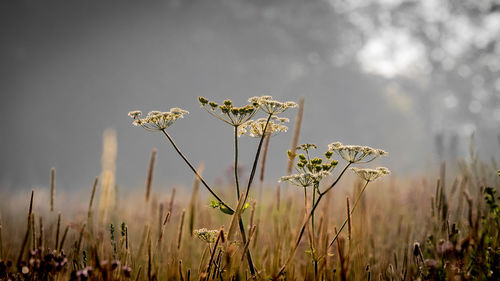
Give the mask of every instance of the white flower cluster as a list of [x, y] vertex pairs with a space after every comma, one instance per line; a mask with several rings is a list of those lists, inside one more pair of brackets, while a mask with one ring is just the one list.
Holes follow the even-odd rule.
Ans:
[[268, 96], [264, 95], [259, 97], [256, 96], [249, 99], [248, 101], [255, 104], [258, 104], [263, 111], [269, 114], [273, 115], [282, 113], [288, 109], [289, 108], [293, 108], [297, 107], [297, 103], [290, 101], [284, 102], [280, 102], [272, 99], [272, 96]]
[[288, 123], [290, 119], [278, 117], [273, 115], [270, 120], [268, 124], [266, 130], [265, 127], [267, 122], [267, 118], [260, 118], [256, 120], [250, 120], [246, 122], [238, 128], [238, 137], [244, 134], [251, 137], [262, 137], [265, 128], [266, 132], [266, 136], [273, 136], [278, 134], [282, 132], [287, 132], [288, 128], [287, 126], [283, 125], [283, 123]]
[[387, 175], [390, 173], [389, 169], [388, 169], [384, 167], [378, 167], [374, 169], [364, 168], [351, 168], [352, 172], [353, 171], [360, 177], [364, 180], [368, 182], [374, 181], [375, 180], [382, 176]]
[[193, 231], [194, 235], [198, 237], [201, 240], [207, 243], [215, 243], [219, 234], [219, 230], [207, 230], [206, 228], [202, 228], [202, 229], [195, 230]]
[[297, 186], [304, 187], [312, 186], [315, 184], [320, 182], [323, 178], [328, 177], [331, 173], [327, 171], [320, 171], [316, 173], [308, 172], [306, 172], [298, 174], [293, 174], [286, 176], [282, 176], [279, 181], [280, 182], [288, 182], [292, 184]]
[[338, 154], [342, 158], [347, 161], [351, 163], [365, 163], [373, 161], [376, 157], [387, 155], [387, 152], [381, 149], [375, 149], [368, 146], [350, 145], [344, 145], [339, 142], [335, 142], [328, 145], [329, 150]]
[[189, 113], [188, 111], [178, 108], [171, 108], [169, 112], [153, 111], [149, 112], [145, 118], [140, 118], [143, 112], [139, 111], [133, 111], [129, 112], [129, 116], [134, 119], [133, 125], [140, 126], [149, 131], [160, 131], [165, 129], [172, 125], [177, 119], [182, 118], [184, 115]]

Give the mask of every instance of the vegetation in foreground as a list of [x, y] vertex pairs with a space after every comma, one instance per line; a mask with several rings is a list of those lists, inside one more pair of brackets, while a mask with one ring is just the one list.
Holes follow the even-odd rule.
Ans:
[[[234, 138], [234, 183], [224, 190], [216, 190], [203, 179], [201, 168], [196, 169], [176, 144], [166, 129], [189, 112], [178, 108], [165, 112], [153, 111], [143, 118], [140, 111], [129, 112], [135, 125], [154, 132], [161, 132], [196, 177], [191, 195], [176, 199], [174, 188], [167, 201], [158, 200], [164, 196], [150, 196], [156, 151], [151, 154], [144, 200], [137, 200], [136, 194], [121, 196], [118, 201], [114, 188], [114, 160], [116, 156], [116, 145], [111, 134], [105, 139], [98, 211], [93, 207], [99, 183], [97, 177], [90, 191], [88, 207], [85, 211], [78, 206], [55, 206], [55, 170], [51, 171], [50, 200], [39, 202], [35, 190], [26, 202], [27, 212], [20, 207], [2, 208], [2, 220], [0, 226], [0, 279], [20, 280], [246, 280], [250, 279], [285, 280], [500, 280], [499, 214], [498, 192], [500, 175], [495, 163], [481, 164], [472, 148], [470, 160], [460, 162], [454, 175], [446, 175], [444, 162], [436, 179], [376, 181], [390, 172], [385, 167], [367, 168], [360, 166], [388, 153], [380, 149], [334, 142], [318, 157], [315, 144], [297, 145], [303, 106], [300, 101], [286, 175], [280, 179], [287, 192], [282, 192], [279, 185], [275, 194], [262, 186], [266, 153], [271, 136], [287, 131], [287, 119], [279, 115], [298, 104], [292, 102], [278, 102], [267, 96], [249, 98], [249, 104], [236, 108], [229, 99], [220, 104], [200, 97], [199, 102], [207, 112], [232, 127]], [[242, 182], [238, 173], [238, 138], [245, 134], [259, 140], [248, 181]], [[349, 170], [358, 178], [350, 192], [346, 183]], [[213, 200], [209, 202], [199, 195], [200, 185], [207, 190]], [[266, 117], [252, 120], [258, 112], [263, 112]], [[254, 179], [260, 162], [260, 179]]]

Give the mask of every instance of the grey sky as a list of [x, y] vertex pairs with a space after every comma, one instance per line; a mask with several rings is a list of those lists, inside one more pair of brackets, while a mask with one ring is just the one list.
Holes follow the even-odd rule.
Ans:
[[[301, 142], [315, 142], [322, 148], [334, 141], [380, 147], [390, 152], [389, 160], [382, 162], [398, 173], [417, 171], [435, 159], [433, 132], [426, 122], [428, 110], [417, 102], [418, 98], [407, 96], [383, 77], [363, 72], [354, 60], [340, 65], [335, 63], [332, 54], [341, 53], [342, 21], [325, 14], [325, 3], [306, 9], [309, 15], [300, 14], [295, 21], [279, 20], [273, 14], [284, 10], [292, 15], [304, 8], [295, 1], [284, 9], [266, 9], [266, 3], [249, 4], [244, 1], [90, 1], [3, 1], [0, 5], [0, 91], [2, 100], [0, 109], [5, 119], [0, 125], [0, 186], [27, 188], [48, 184], [50, 167], [57, 167], [58, 186], [69, 189], [87, 187], [100, 172], [100, 160], [103, 130], [107, 128], [115, 128], [118, 136], [117, 182], [121, 187], [143, 186], [150, 150], [155, 147], [159, 148], [155, 185], [191, 184], [192, 175], [160, 134], [153, 134], [132, 126], [127, 114], [128, 110], [167, 110], [171, 107], [179, 107], [189, 110], [191, 114], [179, 121], [169, 130], [179, 145], [193, 162], [205, 161], [208, 181], [223, 178], [232, 158], [232, 141], [231, 128], [201, 110], [197, 102], [199, 94], [215, 101], [233, 97], [235, 104], [242, 104], [251, 96], [269, 94], [281, 100], [297, 100], [303, 95], [306, 99], [305, 115]], [[272, 138], [267, 180], [275, 182], [285, 169], [286, 153], [291, 136], [291, 132]], [[257, 142], [253, 139], [242, 139], [241, 163], [249, 165]], [[285, 114], [294, 121], [296, 110]]]

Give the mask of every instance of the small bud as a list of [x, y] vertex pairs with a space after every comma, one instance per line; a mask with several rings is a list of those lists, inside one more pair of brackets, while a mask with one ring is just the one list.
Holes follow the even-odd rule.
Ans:
[[204, 106], [210, 102], [205, 98], [200, 96], [199, 98], [198, 96], [198, 99], [202, 106]]
[[210, 107], [211, 105], [212, 110], [215, 110], [216, 107], [217, 109], [218, 105], [216, 102], [210, 101], [212, 102], [209, 102]]

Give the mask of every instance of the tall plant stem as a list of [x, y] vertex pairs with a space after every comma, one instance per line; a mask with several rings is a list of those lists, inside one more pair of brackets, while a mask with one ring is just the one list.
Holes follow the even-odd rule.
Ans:
[[264, 127], [263, 133], [260, 139], [256, 154], [254, 160], [251, 172], [245, 194], [245, 201], [247, 200], [249, 192], [256, 170], [260, 154], [264, 138], [266, 137], [267, 128], [269, 123], [272, 116], [272, 114], [269, 114], [266, 123]]
[[[361, 197], [369, 182], [368, 180], [363, 187], [361, 191], [358, 195], [350, 212], [350, 215], [352, 215]], [[339, 235], [346, 225], [348, 221], [348, 218], [346, 218], [346, 219], [339, 230], [334, 237], [329, 245], [330, 248], [333, 244], [334, 244], [337, 239]]]
[[292, 249], [289, 257], [278, 273], [279, 277], [284, 271], [286, 267], [291, 261], [299, 245], [305, 230], [309, 221], [313, 215], [321, 200], [325, 194], [329, 191], [338, 183], [340, 179], [348, 168], [352, 163], [350, 161], [344, 168], [342, 171], [333, 183], [323, 192], [319, 191], [319, 196], [318, 198], [311, 209], [300, 230], [296, 241], [295, 244]]
[[174, 148], [179, 155], [185, 162], [190, 168], [196, 176], [214, 197], [229, 210], [234, 213], [234, 210], [217, 195], [209, 186], [206, 182], [197, 171], [194, 167], [184, 155], [180, 150], [168, 133], [167, 133], [165, 129], [164, 129], [160, 131], [162, 131]]
[[[184, 155], [177, 146], [166, 130], [161, 130], [167, 138], [174, 148], [179, 155], [191, 169], [196, 176], [214, 197], [229, 210], [234, 213], [234, 210], [219, 197], [209, 186], [205, 181], [198, 173], [194, 167]], [[255, 269], [251, 255], [250, 251], [247, 251], [247, 259], [249, 264], [249, 268], [252, 276], [255, 276]], [[239, 219], [239, 225], [242, 237], [243, 243], [246, 243], [246, 238], [245, 229], [241, 217]]]
[[238, 201], [240, 197], [239, 179], [238, 174], [238, 126], [234, 126], [234, 174], [236, 190], [236, 197]]

